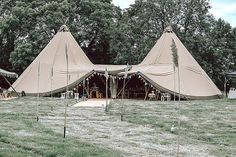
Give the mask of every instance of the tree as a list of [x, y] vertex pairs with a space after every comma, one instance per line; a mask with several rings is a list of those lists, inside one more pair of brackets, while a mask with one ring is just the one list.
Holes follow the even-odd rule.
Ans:
[[209, 37], [208, 41], [206, 41], [204, 49], [202, 49], [202, 53], [201, 55], [203, 59], [204, 57], [204, 64], [201, 63], [206, 71], [218, 86], [219, 88], [223, 90], [224, 74], [225, 72], [234, 70], [235, 64], [235, 45], [236, 41], [234, 32], [230, 25], [221, 19], [219, 19], [212, 25], [212, 29], [209, 33]]
[[178, 0], [136, 0], [134, 4], [128, 9], [124, 10], [123, 15], [119, 21], [118, 29], [123, 31], [119, 33], [125, 34], [125, 37], [129, 44], [125, 42], [119, 43], [118, 46], [121, 50], [117, 55], [116, 59], [115, 57], [116, 62], [122, 62], [123, 58], [119, 56], [124, 56], [124, 58], [129, 58], [129, 64], [136, 64], [140, 63], [153, 46], [157, 40], [161, 35], [167, 25], [171, 24], [174, 30], [186, 46], [190, 48], [190, 52], [192, 52], [191, 46], [189, 46], [194, 37], [199, 33], [204, 33], [203, 30], [210, 22], [208, 22], [210, 16], [208, 10], [210, 6], [208, 1], [200, 1]]
[[82, 48], [86, 53], [90, 59], [93, 63], [100, 63], [104, 64], [111, 63], [110, 58], [111, 53], [110, 52], [110, 41], [112, 37], [111, 35], [113, 31], [115, 25], [113, 23], [115, 22], [116, 18], [117, 11], [119, 12], [116, 7], [112, 4], [111, 5], [111, 0], [102, 0], [104, 1], [96, 0], [84, 0], [77, 4], [78, 12], [79, 19], [77, 29], [78, 35], [74, 35], [78, 40]]
[[[114, 44], [113, 49], [120, 50], [115, 57], [115, 62], [124, 64], [128, 62], [131, 64], [136, 64], [140, 63], [153, 46], [162, 33], [166, 25], [171, 24], [174, 31], [197, 61], [209, 75], [211, 77], [218, 87], [222, 88], [222, 71], [225, 71], [226, 67], [229, 67], [229, 71], [234, 66], [235, 60], [235, 36], [230, 25], [221, 20], [222, 19], [217, 20], [209, 13], [210, 5], [208, 0], [199, 1], [179, 0], [136, 0], [132, 6], [125, 10], [117, 28], [126, 35], [120, 36], [124, 42], [113, 42], [118, 44]], [[220, 65], [222, 64], [231, 64], [229, 65]]]
[[19, 26], [15, 28], [19, 33], [18, 37], [15, 42], [14, 49], [10, 56], [10, 61], [13, 65], [14, 69], [20, 73], [29, 65], [50, 40], [57, 32], [58, 28], [64, 23], [70, 9], [70, 7], [67, 1], [55, 2], [57, 1], [51, 1], [47, 3], [44, 1], [37, 0], [32, 2], [18, 2], [12, 9], [12, 16], [16, 18], [19, 22]]

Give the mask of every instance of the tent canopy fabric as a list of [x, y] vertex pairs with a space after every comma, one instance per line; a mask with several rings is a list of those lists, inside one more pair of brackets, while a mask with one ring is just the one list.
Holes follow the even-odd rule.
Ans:
[[11, 83], [8, 81], [6, 77], [13, 78], [18, 78], [18, 74], [15, 74], [17, 73], [7, 71], [0, 68], [0, 76], [4, 76], [3, 77], [8, 84], [9, 84], [11, 89], [15, 92], [16, 92], [18, 96], [19, 96], [15, 89], [13, 88], [15, 87], [12, 87]]
[[[48, 44], [35, 59], [26, 69], [16, 81], [14, 82], [13, 87], [19, 92], [24, 91], [29, 94], [35, 94], [38, 90], [42, 95], [46, 95], [49, 93], [59, 92], [64, 90], [67, 83], [66, 75], [65, 71], [67, 70], [67, 66], [66, 55], [65, 51], [67, 46], [68, 61], [68, 65], [69, 71], [74, 71], [76, 67], [76, 71], [79, 73], [71, 73], [69, 83], [70, 85], [76, 82], [82, 78], [88, 75], [93, 69], [93, 65], [82, 50], [66, 26], [62, 26], [60, 30], [53, 38]], [[37, 88], [39, 83], [39, 89]]]
[[19, 75], [13, 72], [10, 72], [0, 68], [0, 75], [6, 77], [15, 78], [19, 77], [17, 76]]
[[179, 61], [180, 81], [180, 86], [181, 94], [188, 98], [205, 97], [212, 97], [216, 96], [217, 97], [222, 95], [222, 94], [205, 72], [200, 66], [197, 62], [192, 56], [173, 31], [169, 25], [165, 30], [160, 38], [148, 54], [141, 63], [140, 65], [145, 68], [139, 70], [147, 77], [155, 82], [160, 86], [173, 92], [177, 91], [178, 87], [177, 76], [177, 70], [174, 70], [172, 51], [171, 48], [172, 40], [175, 42], [178, 53], [179, 58], [178, 63]]
[[[109, 75], [123, 76], [127, 65], [97, 65], [92, 63], [85, 54], [75, 40], [69, 30], [66, 26], [62, 26], [60, 30], [49, 43], [29, 66], [16, 81], [12, 86], [19, 92], [24, 91], [31, 94], [36, 94], [38, 90], [41, 94], [56, 93], [65, 90], [67, 82], [66, 76], [67, 72], [65, 47], [67, 47], [68, 65], [68, 74], [70, 75], [69, 86], [72, 86], [79, 82], [81, 82], [95, 72], [105, 74], [105, 69], [107, 69]], [[151, 50], [140, 64], [130, 66], [128, 70], [128, 75], [137, 74], [157, 88], [164, 92], [177, 93], [178, 86], [177, 73], [173, 66], [171, 46], [173, 39], [178, 50], [180, 78], [180, 94], [184, 97], [191, 99], [219, 98], [222, 94], [205, 72], [188, 51], [169, 26], [165, 30], [163, 34]], [[39, 90], [37, 84], [37, 79], [39, 82]]]

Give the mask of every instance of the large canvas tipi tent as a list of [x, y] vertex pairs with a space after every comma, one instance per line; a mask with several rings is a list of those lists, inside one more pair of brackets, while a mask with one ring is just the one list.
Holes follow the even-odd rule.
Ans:
[[94, 73], [96, 68], [97, 71], [104, 72], [106, 67], [111, 71], [118, 70], [124, 66], [110, 65], [108, 67], [105, 65], [95, 65], [91, 62], [83, 51], [78, 44], [70, 32], [67, 26], [63, 25], [60, 29], [58, 33], [54, 36], [48, 44], [40, 53], [35, 59], [20, 76], [14, 83], [13, 86], [18, 93], [23, 91], [27, 94], [36, 95], [38, 92], [42, 95], [47, 95], [60, 92], [65, 91], [67, 84], [67, 55], [68, 57], [69, 87], [73, 87]]
[[52, 92], [58, 92], [64, 90], [67, 83], [66, 74], [67, 65], [65, 49], [67, 48], [68, 58], [68, 68], [71, 70], [76, 67], [77, 73], [70, 74], [69, 84], [74, 83], [91, 72], [93, 68], [92, 67], [93, 65], [84, 53], [71, 34], [66, 26], [64, 25], [43, 50], [14, 83], [13, 87], [19, 92], [23, 91], [29, 94], [35, 94], [38, 92], [44, 95], [46, 95]]
[[176, 92], [178, 88], [177, 70], [174, 72], [173, 63], [173, 59], [172, 52], [171, 48], [172, 40], [176, 43], [176, 47], [178, 50], [179, 61], [180, 77], [180, 94], [184, 97], [191, 99], [218, 98], [222, 95], [220, 91], [192, 56], [173, 31], [169, 25], [164, 31], [162, 35], [155, 45], [141, 63], [134, 70], [138, 71], [147, 79], [151, 82], [158, 88], [164, 91], [172, 93]]
[[[18, 92], [25, 91], [26, 93], [35, 94], [39, 92], [44, 95], [59, 92], [65, 90], [67, 82], [66, 75], [66, 60], [65, 47], [67, 47], [68, 55], [68, 65], [70, 77], [69, 86], [73, 87], [76, 83], [80, 82], [95, 73], [104, 73], [105, 69], [108, 69], [110, 75], [117, 76], [123, 76], [125, 65], [96, 65], [92, 64], [73, 37], [66, 26], [63, 26], [50, 42], [34, 61], [30, 65], [23, 73], [13, 85], [13, 86]], [[167, 92], [172, 94], [177, 93], [178, 85], [177, 79], [173, 78], [178, 75], [174, 73], [172, 60], [171, 43], [173, 39], [175, 41], [179, 57], [180, 79], [180, 93], [182, 97], [193, 99], [220, 98], [221, 93], [209, 77], [191, 55], [172, 30], [171, 27], [167, 27], [159, 40], [140, 64], [132, 66], [128, 73], [129, 76], [133, 75], [137, 75], [157, 89], [162, 92]]]

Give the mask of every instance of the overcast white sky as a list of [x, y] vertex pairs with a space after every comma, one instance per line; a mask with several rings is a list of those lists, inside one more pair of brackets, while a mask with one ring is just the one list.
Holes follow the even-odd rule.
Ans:
[[[210, 1], [212, 8], [211, 7], [210, 11], [216, 18], [220, 18], [220, 17], [226, 21], [228, 21], [232, 26], [236, 27], [236, 0], [210, 0]], [[130, 4], [133, 4], [135, 0], [113, 0], [113, 3], [116, 5], [121, 7], [122, 9], [127, 8], [128, 8]]]

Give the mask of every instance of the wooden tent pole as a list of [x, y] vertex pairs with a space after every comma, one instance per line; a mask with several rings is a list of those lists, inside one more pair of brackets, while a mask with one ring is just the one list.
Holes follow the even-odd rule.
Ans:
[[106, 82], [106, 102], [105, 111], [108, 112], [108, 80], [109, 78], [107, 68], [105, 68], [105, 72]]
[[67, 75], [66, 74], [67, 78], [66, 93], [66, 97], [65, 95], [66, 101], [65, 109], [64, 118], [64, 137], [63, 135], [64, 139], [66, 137], [66, 133], [67, 119], [67, 115], [68, 101], [68, 95], [69, 97], [68, 88], [69, 80], [68, 65], [68, 54], [67, 50], [68, 52], [67, 45], [65, 45], [65, 49], [66, 61], [67, 65], [66, 63]]
[[175, 96], [176, 98], [175, 92], [176, 94], [176, 91], [175, 87], [176, 89], [175, 76], [175, 65], [173, 66], [174, 70], [174, 101], [176, 100]]
[[150, 86], [146, 87], [146, 84], [145, 86], [145, 96], [144, 100], [146, 100], [148, 95], [149, 89], [150, 91]]
[[84, 96], [85, 92], [85, 79], [83, 79], [83, 84], [82, 82], [83, 86], [83, 95], [82, 100], [84, 101], [85, 100]]
[[15, 92], [17, 93], [18, 98], [20, 95], [18, 94], [14, 88], [15, 87], [12, 87], [11, 83], [7, 80], [5, 76], [2, 77], [5, 79], [5, 80], [10, 86], [14, 91]]
[[39, 120], [39, 100], [40, 94], [39, 93], [40, 79], [40, 62], [39, 60], [38, 69], [38, 73], [37, 86], [37, 104], [36, 113], [37, 123]]
[[181, 130], [180, 127], [181, 123], [180, 118], [181, 111], [180, 110], [180, 89], [181, 91], [180, 86], [180, 69], [178, 65], [178, 98], [179, 96], [178, 101], [178, 129], [177, 144], [177, 157], [179, 157], [180, 147], [180, 134]]
[[225, 78], [224, 85], [224, 89], [225, 99], [227, 96], [227, 88], [226, 90], [227, 84], [227, 80], [226, 75], [225, 73], [224, 80]]
[[125, 120], [123, 119], [124, 117], [124, 101], [125, 89], [126, 83], [125, 85], [126, 79], [124, 76], [123, 80], [124, 78], [123, 82], [122, 95], [122, 101], [121, 114], [121, 121]]
[[[126, 82], [128, 67], [128, 63], [127, 66], [125, 69], [125, 73], [123, 79], [124, 79], [123, 82], [122, 98], [122, 102], [121, 115], [121, 121], [125, 120], [123, 119], [124, 115], [124, 104], [125, 90], [126, 83], [124, 82]], [[127, 82], [130, 80], [131, 80], [130, 78]]]
[[[52, 88], [53, 76], [53, 66], [52, 64], [51, 70], [50, 83], [51, 88], [50, 86], [51, 90], [50, 91], [51, 99], [53, 96], [52, 92]], [[51, 106], [51, 111], [53, 111], [53, 105], [49, 105]]]
[[[121, 94], [121, 93], [123, 89], [123, 88], [118, 92], [117, 97]], [[129, 82], [131, 79], [129, 79], [125, 84], [125, 88], [126, 86]]]

